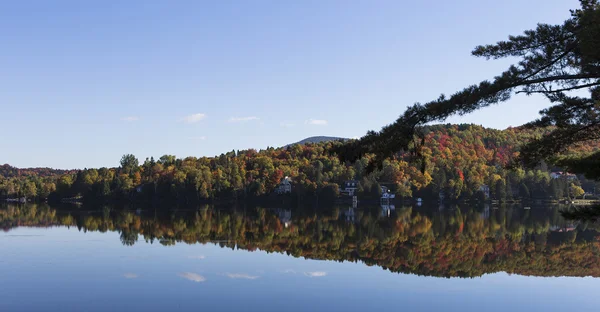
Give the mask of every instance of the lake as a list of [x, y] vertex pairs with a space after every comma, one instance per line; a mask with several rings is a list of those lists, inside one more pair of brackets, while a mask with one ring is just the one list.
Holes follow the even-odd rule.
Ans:
[[557, 207], [524, 208], [507, 206], [453, 207], [345, 207], [311, 208], [214, 207], [174, 208], [11, 205], [0, 207], [0, 223], [4, 231], [0, 235], [0, 311], [378, 311], [402, 310], [420, 311], [597, 311], [597, 291], [600, 287], [599, 232], [596, 225], [563, 220]]

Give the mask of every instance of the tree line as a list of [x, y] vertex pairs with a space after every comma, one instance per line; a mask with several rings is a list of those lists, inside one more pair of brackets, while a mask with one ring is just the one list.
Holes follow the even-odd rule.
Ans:
[[66, 211], [43, 204], [10, 205], [5, 209], [0, 209], [0, 225], [7, 231], [19, 226], [49, 227], [54, 226], [74, 227], [84, 232], [119, 232], [121, 243], [127, 246], [145, 242], [170, 246], [177, 244], [215, 243], [225, 248], [253, 251], [260, 250], [313, 259], [358, 262], [383, 268], [393, 272], [445, 277], [474, 277], [501, 271], [516, 274], [540, 276], [589, 276], [600, 277], [600, 264], [597, 260], [600, 253], [597, 223], [572, 222], [562, 218], [558, 207], [525, 210], [519, 207], [503, 205], [494, 210], [484, 206], [448, 207], [440, 212], [437, 207], [397, 208], [390, 214], [382, 214], [378, 207], [357, 209], [338, 207], [314, 210], [306, 209], [269, 209], [257, 207], [214, 209], [208, 206], [192, 211], [162, 210], [139, 211], [116, 209], [109, 205], [95, 211], [79, 212], [70, 208]]
[[[469, 124], [428, 126], [424, 132], [424, 144], [418, 156], [408, 152], [399, 152], [384, 160], [380, 169], [369, 173], [368, 166], [373, 155], [367, 154], [355, 162], [341, 162], [333, 151], [343, 146], [344, 142], [334, 141], [266, 149], [258, 151], [253, 149], [228, 152], [215, 157], [194, 157], [178, 158], [172, 155], [165, 155], [157, 159], [148, 158], [141, 162], [131, 154], [122, 156], [119, 167], [65, 171], [17, 169], [4, 165], [5, 171], [12, 173], [0, 175], [0, 198], [22, 197], [53, 200], [76, 197], [91, 201], [120, 201], [197, 203], [203, 201], [244, 199], [272, 196], [283, 177], [290, 176], [293, 182], [292, 197], [300, 199], [332, 199], [339, 196], [339, 188], [347, 180], [357, 180], [359, 198], [378, 198], [381, 194], [381, 186], [386, 186], [401, 198], [417, 197], [438, 198], [441, 194], [446, 201], [495, 199], [506, 201], [514, 199], [553, 199], [574, 198], [600, 189], [598, 183], [586, 180], [582, 176], [553, 178], [550, 172], [561, 170], [544, 164], [528, 169], [510, 166], [512, 160], [519, 156], [521, 145], [552, 130], [552, 127], [535, 129], [517, 128], [497, 130]], [[595, 143], [573, 147], [567, 154], [588, 153], [599, 149], [600, 144]], [[489, 198], [485, 198], [483, 186], [489, 188]]]

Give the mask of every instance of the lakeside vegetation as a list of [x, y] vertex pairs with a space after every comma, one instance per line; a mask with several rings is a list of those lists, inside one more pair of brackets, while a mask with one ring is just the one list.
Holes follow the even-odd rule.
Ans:
[[[332, 151], [342, 146], [343, 142], [333, 141], [260, 150], [233, 151], [214, 157], [189, 157], [181, 159], [167, 154], [158, 159], [150, 158], [141, 163], [132, 155], [123, 156], [120, 167], [78, 170], [18, 169], [5, 165], [0, 167], [0, 198], [26, 197], [31, 199], [57, 201], [66, 198], [75, 198], [93, 202], [127, 201], [134, 202], [165, 202], [196, 203], [205, 201], [262, 198], [272, 195], [283, 177], [291, 177], [293, 184], [291, 197], [300, 200], [310, 200], [317, 197], [321, 200], [330, 201], [339, 196], [339, 186], [348, 180], [358, 180], [358, 198], [378, 198], [381, 194], [381, 185], [385, 185], [400, 198], [419, 197], [438, 199], [441, 192], [445, 201], [452, 202], [468, 199], [482, 201], [486, 199], [480, 187], [489, 186], [489, 199], [505, 201], [515, 199], [559, 199], [576, 197], [600, 189], [598, 183], [580, 178], [569, 177], [551, 178], [551, 172], [561, 170], [543, 165], [532, 169], [510, 168], [511, 161], [519, 155], [519, 149], [523, 144], [552, 130], [552, 128], [536, 129], [512, 128], [501, 130], [488, 129], [480, 126], [466, 124], [462, 125], [439, 125], [427, 127], [423, 148], [417, 160], [412, 153], [397, 153], [383, 162], [382, 169], [369, 173], [367, 167], [373, 155], [366, 155], [355, 163], [341, 163]], [[595, 152], [600, 149], [600, 142], [577, 145], [568, 152], [574, 154]]]
[[536, 276], [589, 276], [600, 277], [600, 250], [598, 225], [594, 223], [568, 221], [562, 218], [558, 207], [526, 210], [520, 207], [502, 205], [495, 209], [481, 205], [477, 207], [422, 207], [418, 208], [404, 207], [393, 210], [388, 214], [377, 208], [354, 209], [345, 207], [313, 209], [271, 209], [251, 207], [216, 209], [206, 206], [200, 209], [125, 210], [107, 206], [98, 210], [51, 207], [46, 204], [0, 206], [0, 224], [5, 232], [20, 226], [37, 227], [69, 226], [84, 232], [117, 232], [123, 245], [128, 246], [145, 242], [171, 246], [175, 244], [215, 244], [224, 248], [281, 253], [291, 256], [311, 259], [360, 262], [370, 266], [377, 266], [393, 272], [443, 277], [474, 277], [497, 272]]

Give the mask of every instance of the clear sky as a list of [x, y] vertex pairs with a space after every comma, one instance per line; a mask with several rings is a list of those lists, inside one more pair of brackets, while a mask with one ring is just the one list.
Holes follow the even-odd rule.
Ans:
[[[141, 159], [171, 153], [178, 156], [211, 156], [235, 149], [277, 147], [314, 135], [356, 137], [393, 121], [411, 104], [437, 98], [440, 93], [452, 93], [467, 85], [491, 78], [505, 68], [509, 61], [488, 61], [472, 57], [470, 53], [474, 46], [498, 41], [532, 28], [538, 23], [560, 23], [569, 17], [569, 9], [578, 7], [577, 0], [554, 0], [360, 1], [356, 0], [272, 1], [171, 1], [155, 0], [133, 1], [22, 1], [0, 2], [0, 162], [20, 167], [46, 166], [60, 168], [116, 166], [122, 154], [133, 153]], [[490, 108], [449, 122], [470, 122], [496, 128], [519, 125], [534, 118], [546, 102], [542, 98], [519, 96], [507, 104]]]

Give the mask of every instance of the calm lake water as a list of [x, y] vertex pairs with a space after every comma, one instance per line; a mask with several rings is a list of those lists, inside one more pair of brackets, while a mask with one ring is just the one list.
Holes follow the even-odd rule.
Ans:
[[594, 225], [568, 222], [560, 217], [558, 208], [483, 207], [359, 207], [271, 209], [257, 208], [139, 209], [135, 210], [111, 207], [56, 207], [28, 205], [24, 206], [0, 206], [0, 224], [4, 230], [0, 235], [0, 311], [384, 311], [397, 310], [422, 311], [598, 311], [600, 283], [600, 262], [599, 233]]

